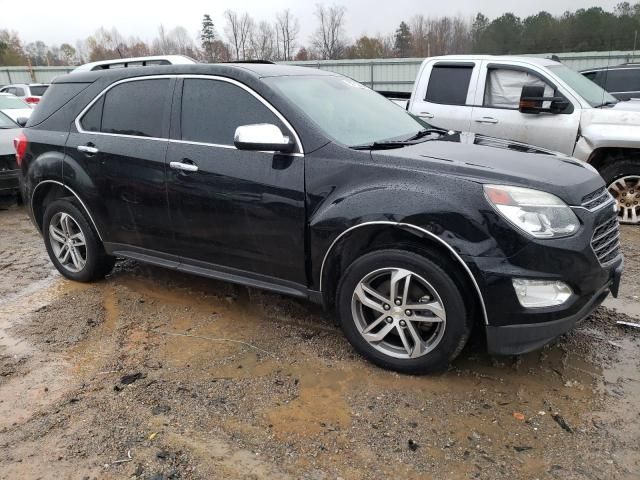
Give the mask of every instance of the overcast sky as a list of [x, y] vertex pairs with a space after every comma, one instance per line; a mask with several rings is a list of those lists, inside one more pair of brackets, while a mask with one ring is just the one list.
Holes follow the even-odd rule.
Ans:
[[[273, 21], [277, 11], [287, 8], [300, 20], [301, 28], [299, 43], [308, 43], [308, 37], [315, 28], [314, 7], [316, 1], [270, 0], [205, 0], [154, 1], [134, 0], [31, 0], [23, 3], [18, 0], [0, 0], [0, 29], [6, 28], [19, 32], [24, 42], [43, 40], [46, 44], [72, 43], [88, 36], [101, 26], [108, 29], [115, 27], [125, 36], [135, 35], [147, 41], [154, 37], [160, 24], [169, 29], [179, 25], [184, 26], [194, 37], [197, 33], [204, 13], [211, 14], [219, 34], [224, 34], [223, 10], [228, 9], [249, 12], [253, 19]], [[510, 2], [498, 0], [344, 0], [334, 2], [346, 6], [346, 32], [350, 38], [365, 34], [386, 34], [393, 31], [402, 20], [406, 20], [418, 13], [428, 16], [454, 15], [473, 16], [480, 10], [491, 19], [500, 15], [507, 9], [522, 17], [545, 10], [557, 15], [569, 10], [599, 6], [610, 11], [620, 0], [581, 1], [577, 0], [522, 0]], [[333, 0], [319, 3], [332, 4]]]

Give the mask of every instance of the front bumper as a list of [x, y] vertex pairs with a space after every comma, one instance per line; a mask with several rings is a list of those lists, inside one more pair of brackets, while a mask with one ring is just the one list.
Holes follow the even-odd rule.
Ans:
[[[617, 296], [623, 265], [622, 254], [604, 264], [600, 264], [591, 245], [591, 241], [595, 227], [612, 216], [610, 211], [603, 210], [594, 215], [581, 215], [584, 229], [575, 236], [549, 241], [532, 241], [511, 257], [462, 257], [473, 272], [481, 291], [487, 314], [486, 334], [489, 353], [509, 355], [525, 353], [540, 348], [590, 315], [603, 301], [609, 293]], [[553, 281], [560, 281], [570, 286], [573, 293], [566, 302], [558, 306], [538, 308], [525, 308], [519, 302], [512, 282], [514, 278]]]
[[[613, 280], [588, 300], [582, 308], [575, 313], [561, 319], [545, 322], [530, 324], [520, 324], [501, 326], [486, 326], [487, 348], [489, 353], [497, 355], [518, 355], [538, 349], [570, 330], [577, 324], [586, 319], [607, 297], [611, 290], [616, 289], [619, 282], [619, 273], [617, 280]], [[619, 272], [621, 273], [621, 266]]]

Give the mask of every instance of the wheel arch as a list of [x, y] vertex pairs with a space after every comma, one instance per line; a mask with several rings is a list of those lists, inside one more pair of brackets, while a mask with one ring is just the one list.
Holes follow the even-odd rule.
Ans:
[[469, 288], [474, 292], [472, 309], [477, 311], [482, 319], [484, 325], [488, 325], [488, 318], [482, 293], [475, 277], [469, 267], [451, 245], [436, 235], [421, 227], [409, 223], [388, 221], [373, 221], [357, 224], [343, 231], [330, 245], [324, 255], [320, 269], [319, 287], [324, 305], [332, 305], [335, 299], [337, 284], [341, 275], [351, 262], [363, 254], [385, 248], [396, 248], [401, 247], [426, 256], [440, 265], [444, 264], [448, 259], [455, 267], [452, 272], [454, 279], [463, 288]]
[[615, 162], [621, 160], [634, 159], [640, 162], [640, 148], [616, 147], [598, 147], [592, 151], [587, 161], [590, 164], [599, 171], [603, 168], [610, 162]]
[[86, 213], [101, 242], [103, 240], [102, 236], [91, 213], [85, 203], [77, 193], [70, 187], [57, 180], [41, 180], [33, 189], [31, 197], [31, 209], [35, 222], [42, 234], [43, 228], [43, 221], [45, 206], [48, 202], [58, 198], [70, 197], [74, 198]]

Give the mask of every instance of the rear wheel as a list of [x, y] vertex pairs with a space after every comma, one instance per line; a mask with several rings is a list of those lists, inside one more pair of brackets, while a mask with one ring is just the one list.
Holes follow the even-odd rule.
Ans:
[[621, 223], [630, 224], [640, 224], [640, 161], [631, 159], [627, 160], [621, 160], [608, 164], [600, 170], [600, 174], [604, 179], [607, 185], [608, 190], [615, 199], [618, 207], [618, 218]]
[[471, 322], [462, 296], [455, 282], [435, 263], [420, 255], [399, 250], [382, 250], [361, 256], [347, 268], [338, 287], [337, 306], [340, 324], [350, 343], [364, 356], [377, 365], [405, 373], [423, 373], [443, 370], [459, 353], [467, 341], [471, 328]]
[[43, 221], [43, 236], [49, 257], [56, 268], [63, 276], [76, 281], [88, 282], [102, 278], [111, 271], [115, 263], [115, 258], [106, 254], [100, 241], [85, 215], [75, 204], [68, 200], [56, 200], [46, 208]]

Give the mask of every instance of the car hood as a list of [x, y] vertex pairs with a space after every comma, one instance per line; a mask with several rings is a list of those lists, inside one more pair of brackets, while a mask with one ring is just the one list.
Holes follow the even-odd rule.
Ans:
[[538, 189], [554, 194], [571, 205], [580, 205], [584, 196], [604, 186], [602, 178], [587, 164], [568, 156], [525, 144], [465, 132], [452, 134], [399, 149], [371, 151], [374, 160], [402, 163], [407, 167], [425, 169], [435, 174], [447, 174], [465, 178], [480, 183], [490, 183], [514, 185]]

